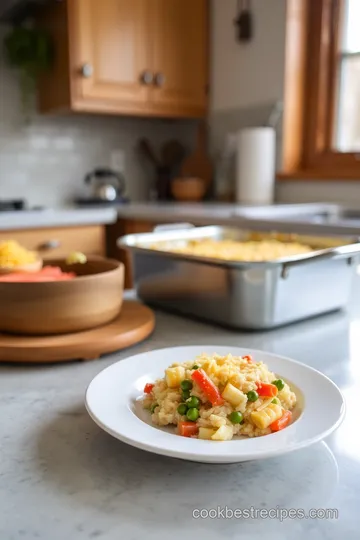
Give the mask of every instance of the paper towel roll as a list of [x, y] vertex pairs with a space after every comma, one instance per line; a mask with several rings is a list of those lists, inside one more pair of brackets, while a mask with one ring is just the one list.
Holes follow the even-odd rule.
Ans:
[[236, 163], [236, 198], [237, 202], [244, 204], [265, 205], [274, 203], [275, 161], [276, 133], [274, 129], [270, 127], [243, 128], [238, 134]]

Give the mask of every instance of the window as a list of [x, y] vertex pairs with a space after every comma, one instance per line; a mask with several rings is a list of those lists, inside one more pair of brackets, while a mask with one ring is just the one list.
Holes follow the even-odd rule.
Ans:
[[336, 121], [334, 133], [334, 146], [340, 151], [345, 152], [360, 151], [360, 33], [359, 29], [360, 21], [360, 0], [346, 0], [344, 7], [344, 11], [339, 29], [340, 35], [338, 57], [338, 83], [336, 109]]
[[283, 156], [284, 177], [323, 179], [360, 179], [360, 0], [288, 0], [285, 79], [284, 141]]

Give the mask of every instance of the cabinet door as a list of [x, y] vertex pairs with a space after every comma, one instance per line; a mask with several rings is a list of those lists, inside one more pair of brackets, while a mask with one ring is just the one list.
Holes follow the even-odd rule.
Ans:
[[71, 44], [74, 55], [73, 64], [75, 64], [76, 92], [78, 98], [110, 101], [123, 102], [131, 107], [148, 102], [150, 81], [146, 84], [142, 77], [149, 68], [151, 57], [151, 52], [149, 36], [149, 18], [151, 1], [145, 0], [76, 0], [69, 4], [70, 15], [73, 30]]
[[154, 7], [152, 15], [153, 19], [154, 39], [153, 67], [156, 74], [155, 84], [152, 96], [154, 103], [179, 115], [186, 114], [200, 116], [206, 113], [208, 74], [208, 0], [152, 0]]

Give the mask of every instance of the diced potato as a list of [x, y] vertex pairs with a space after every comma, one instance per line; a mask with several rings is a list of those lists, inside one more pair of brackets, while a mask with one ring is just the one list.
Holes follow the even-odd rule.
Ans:
[[209, 428], [200, 427], [199, 430], [198, 438], [204, 440], [211, 440], [212, 436], [215, 434], [216, 430]]
[[226, 425], [226, 418], [222, 416], [214, 414], [211, 414], [209, 418], [210, 421], [212, 425], [216, 428], [218, 428], [224, 425]]
[[233, 435], [233, 429], [232, 427], [227, 425], [223, 425], [212, 435], [211, 439], [217, 441], [227, 441], [232, 439]]
[[246, 405], [247, 398], [245, 394], [230, 383], [228, 383], [222, 393], [222, 397], [227, 401], [234, 407], [237, 407], [242, 404]]
[[181, 366], [176, 366], [178, 367], [173, 367], [166, 369], [165, 374], [166, 381], [169, 388], [175, 388], [179, 387], [182, 380], [184, 380], [185, 376], [185, 368]]
[[260, 429], [264, 429], [268, 428], [270, 424], [279, 419], [283, 415], [283, 410], [281, 406], [276, 404], [271, 403], [264, 409], [260, 411], [253, 411], [250, 416], [253, 423]]

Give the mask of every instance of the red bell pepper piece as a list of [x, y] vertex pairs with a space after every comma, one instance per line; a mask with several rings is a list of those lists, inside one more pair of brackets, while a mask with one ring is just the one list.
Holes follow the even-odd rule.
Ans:
[[198, 434], [198, 427], [195, 422], [190, 422], [182, 421], [184, 422], [179, 422], [178, 427], [178, 431], [180, 435], [186, 437], [190, 437]]
[[254, 362], [253, 361], [253, 359], [251, 355], [246, 355], [242, 357], [242, 358], [250, 363]]
[[290, 422], [292, 417], [292, 415], [291, 411], [285, 410], [282, 416], [277, 420], [270, 424], [270, 429], [274, 432], [279, 431], [286, 427]]
[[218, 388], [216, 386], [205, 372], [205, 371], [201, 369], [197, 369], [192, 373], [191, 377], [197, 384], [201, 390], [206, 396], [212, 405], [215, 406], [223, 404], [224, 400], [221, 395]]
[[154, 388], [154, 384], [150, 383], [146, 383], [148, 384], [145, 384], [144, 391], [145, 394], [150, 394], [153, 388]]
[[266, 383], [258, 382], [257, 383], [257, 392], [259, 396], [264, 397], [276, 397], [278, 393], [278, 389], [275, 385]]

